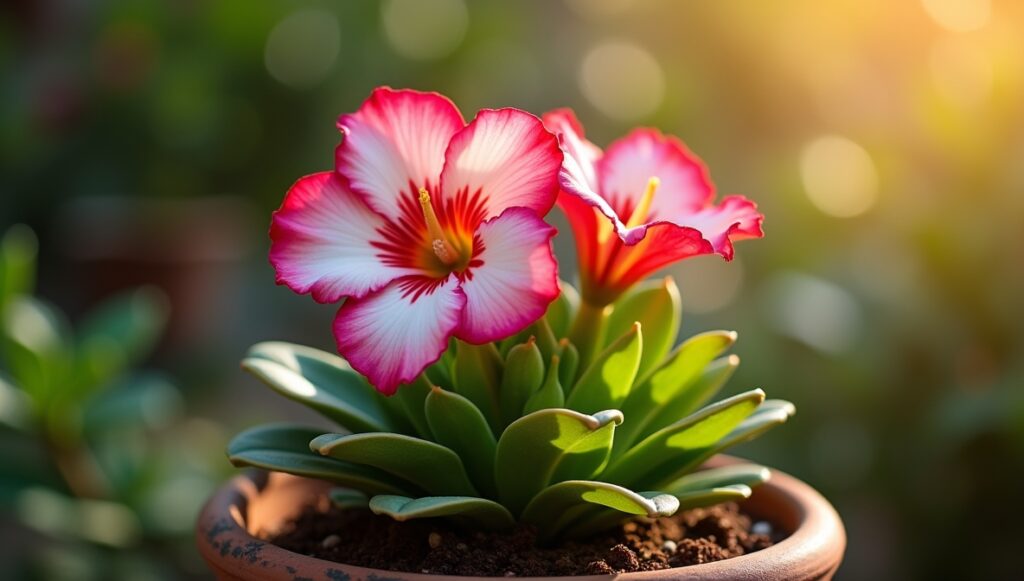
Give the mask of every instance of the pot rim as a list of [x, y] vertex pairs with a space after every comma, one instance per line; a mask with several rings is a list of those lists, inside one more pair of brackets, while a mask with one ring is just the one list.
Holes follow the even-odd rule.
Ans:
[[[750, 501], [781, 506], [783, 514], [774, 516], [775, 522], [789, 520], [796, 525], [787, 537], [768, 548], [716, 562], [653, 571], [625, 573], [614, 576], [626, 581], [681, 579], [733, 579], [738, 580], [803, 579], [830, 579], [838, 567], [846, 547], [846, 534], [839, 515], [828, 501], [809, 485], [783, 472], [773, 469], [771, 479], [755, 489]], [[323, 488], [328, 483], [281, 473], [256, 472], [237, 476], [220, 487], [201, 509], [196, 528], [196, 542], [200, 553], [214, 572], [223, 575], [238, 574], [240, 578], [264, 580], [295, 579], [298, 573], [308, 576], [309, 572], [289, 565], [299, 561], [311, 570], [320, 571], [322, 578], [334, 581], [427, 581], [442, 578], [464, 581], [494, 580], [501, 577], [476, 577], [402, 572], [344, 564], [295, 553], [253, 536], [244, 527], [249, 502], [260, 494], [270, 478], [307, 481]], [[544, 579], [564, 581], [607, 581], [608, 575], [551, 577], [521, 577], [525, 579]], [[705, 466], [713, 466], [737, 463], [740, 459], [720, 454]]]

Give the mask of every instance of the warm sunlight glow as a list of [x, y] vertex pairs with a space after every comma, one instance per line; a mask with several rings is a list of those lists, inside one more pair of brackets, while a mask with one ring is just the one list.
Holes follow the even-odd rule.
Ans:
[[814, 205], [825, 214], [837, 217], [854, 217], [867, 211], [877, 202], [878, 178], [874, 163], [865, 149], [856, 143], [844, 137], [832, 135], [819, 138], [805, 147], [800, 160], [800, 172], [807, 196]]

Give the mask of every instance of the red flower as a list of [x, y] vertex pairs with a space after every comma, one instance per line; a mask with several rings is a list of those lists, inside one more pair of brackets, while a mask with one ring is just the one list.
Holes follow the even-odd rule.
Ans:
[[761, 214], [757, 212], [756, 204], [742, 196], [731, 195], [714, 204], [714, 189], [704, 164], [677, 139], [653, 129], [637, 129], [614, 143], [604, 152], [584, 138], [583, 128], [569, 109], [548, 112], [544, 117], [546, 128], [558, 135], [565, 157], [560, 175], [561, 192], [557, 202], [566, 214], [574, 232], [580, 266], [581, 291], [585, 301], [594, 307], [610, 304], [629, 287], [664, 266], [697, 255], [716, 253], [731, 261], [734, 241], [763, 237]]
[[555, 203], [562, 156], [555, 138], [536, 117], [515, 109], [483, 110], [468, 126], [454, 105], [439, 94], [378, 88], [356, 113], [341, 116], [338, 123], [344, 138], [336, 153], [336, 171], [302, 177], [290, 190], [272, 222], [270, 259], [276, 270], [278, 282], [327, 304], [346, 299], [335, 319], [334, 330], [339, 352], [381, 392], [392, 394], [400, 384], [410, 382], [442, 354], [452, 336], [477, 345], [513, 335], [543, 315], [549, 303], [558, 295], [557, 266], [549, 242], [555, 230], [541, 219]]

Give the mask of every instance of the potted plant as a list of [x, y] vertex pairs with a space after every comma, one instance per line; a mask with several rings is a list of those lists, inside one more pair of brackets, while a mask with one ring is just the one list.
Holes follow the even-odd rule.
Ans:
[[[441, 95], [380, 88], [355, 113], [338, 119], [344, 138], [336, 153], [336, 170], [302, 178], [292, 187], [272, 221], [270, 258], [280, 283], [322, 302], [341, 302], [333, 325], [340, 356], [297, 345], [273, 342], [254, 345], [241, 365], [280, 394], [311, 407], [341, 426], [337, 433], [281, 424], [253, 427], [233, 439], [227, 453], [234, 464], [273, 471], [236, 478], [213, 497], [199, 518], [197, 544], [214, 573], [224, 579], [395, 579], [447, 574], [487, 577], [626, 573], [638, 578], [829, 578], [840, 562], [846, 539], [837, 516], [825, 500], [799, 480], [716, 454], [786, 421], [796, 408], [756, 389], [708, 404], [739, 364], [735, 356], [722, 356], [737, 338], [733, 332], [713, 331], [676, 343], [681, 313], [679, 292], [671, 278], [645, 283], [646, 276], [675, 261], [712, 252], [731, 260], [734, 240], [763, 236], [755, 204], [737, 195], [717, 203], [704, 165], [676, 139], [639, 128], [603, 152], [584, 138], [580, 124], [568, 110], [550, 112], [542, 120], [515, 109], [484, 110], [467, 126], [455, 106]], [[580, 292], [559, 278], [550, 240], [556, 231], [542, 219], [557, 201], [573, 226], [579, 259]]]

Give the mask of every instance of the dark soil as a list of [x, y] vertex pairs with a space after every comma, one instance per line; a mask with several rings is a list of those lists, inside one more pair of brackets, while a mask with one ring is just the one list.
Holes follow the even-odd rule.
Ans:
[[634, 521], [581, 542], [568, 542], [556, 547], [537, 547], [535, 531], [525, 525], [503, 534], [461, 530], [437, 519], [400, 522], [362, 510], [330, 508], [326, 513], [310, 507], [287, 529], [267, 540], [290, 551], [341, 563], [394, 571], [471, 576], [549, 576], [617, 573], [665, 569], [727, 559], [770, 546], [785, 536], [765, 522], [755, 523], [734, 504], [724, 504], [715, 507], [691, 510], [668, 518]]

